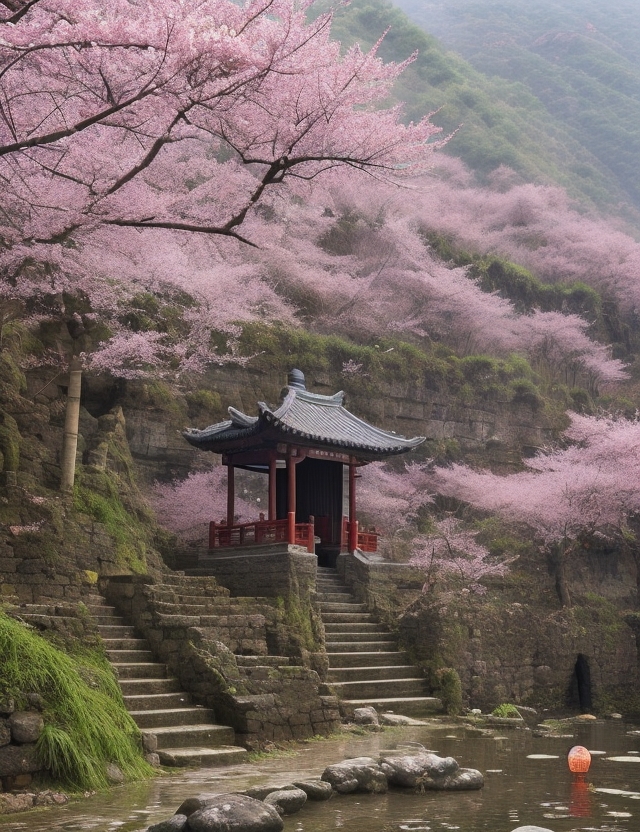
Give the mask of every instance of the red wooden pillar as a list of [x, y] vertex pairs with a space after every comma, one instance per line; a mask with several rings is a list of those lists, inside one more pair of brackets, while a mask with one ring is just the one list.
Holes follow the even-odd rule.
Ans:
[[288, 497], [288, 542], [295, 545], [295, 527], [296, 505], [296, 467], [290, 450], [287, 459]]
[[357, 547], [358, 537], [358, 526], [356, 518], [356, 464], [349, 464], [349, 521], [348, 552], [354, 552]]
[[268, 520], [273, 522], [276, 518], [276, 458], [275, 454], [272, 454], [269, 459], [268, 488]]
[[227, 469], [228, 473], [227, 478], [227, 526], [230, 527], [234, 525], [235, 511], [235, 468], [231, 463], [227, 463]]

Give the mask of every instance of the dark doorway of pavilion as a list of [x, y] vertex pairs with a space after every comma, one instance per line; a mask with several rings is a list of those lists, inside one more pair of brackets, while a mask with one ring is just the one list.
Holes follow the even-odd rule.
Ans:
[[[334, 566], [343, 542], [343, 517], [345, 513], [343, 497], [343, 463], [318, 459], [308, 457], [296, 465], [296, 522], [301, 523], [309, 522], [310, 517], [314, 517], [314, 531], [316, 539], [316, 551], [319, 566]], [[288, 497], [287, 470], [279, 469], [276, 475], [276, 517], [282, 519], [287, 517]]]

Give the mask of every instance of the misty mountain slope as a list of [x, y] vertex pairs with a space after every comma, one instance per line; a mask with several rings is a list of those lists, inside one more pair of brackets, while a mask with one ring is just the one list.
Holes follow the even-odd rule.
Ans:
[[[565, 131], [605, 169], [636, 206], [640, 206], [640, 20], [640, 5], [634, 0], [613, 0], [606, 4], [591, 0], [509, 0], [508, 4], [484, 0], [395, 0], [398, 6], [444, 45], [466, 59], [481, 73], [522, 85], [542, 104], [561, 132]], [[592, 170], [576, 158], [570, 169], [587, 180], [592, 178]]]

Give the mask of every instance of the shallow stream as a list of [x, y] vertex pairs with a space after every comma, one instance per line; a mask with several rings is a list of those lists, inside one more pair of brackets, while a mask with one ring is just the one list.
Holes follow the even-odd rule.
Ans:
[[[533, 824], [559, 832], [640, 832], [640, 733], [630, 734], [634, 727], [609, 720], [571, 725], [571, 737], [535, 737], [531, 732], [511, 729], [485, 737], [460, 725], [434, 725], [386, 730], [382, 733], [307, 743], [293, 756], [267, 759], [257, 763], [168, 774], [149, 782], [119, 787], [108, 794], [98, 794], [69, 804], [0, 818], [0, 832], [78, 832], [85, 829], [100, 832], [137, 832], [172, 815], [183, 800], [191, 796], [229, 792], [262, 783], [284, 784], [310, 776], [318, 777], [326, 766], [348, 757], [370, 755], [408, 743], [418, 743], [440, 755], [456, 757], [461, 766], [480, 769], [485, 776], [485, 788], [474, 792], [409, 794], [394, 791], [384, 795], [337, 796], [325, 803], [307, 803], [300, 813], [285, 819], [285, 832], [323, 832], [340, 828], [348, 832], [481, 832], [510, 832], [520, 825]], [[569, 748], [580, 743], [596, 753], [584, 783], [577, 783], [567, 768], [566, 756]]]

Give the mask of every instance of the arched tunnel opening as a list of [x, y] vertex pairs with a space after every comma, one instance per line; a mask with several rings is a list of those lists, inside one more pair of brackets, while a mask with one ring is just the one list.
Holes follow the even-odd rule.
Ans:
[[582, 712], [587, 712], [591, 711], [593, 706], [591, 676], [588, 657], [581, 653], [577, 656], [568, 692], [568, 705], [573, 708], [578, 709]]

